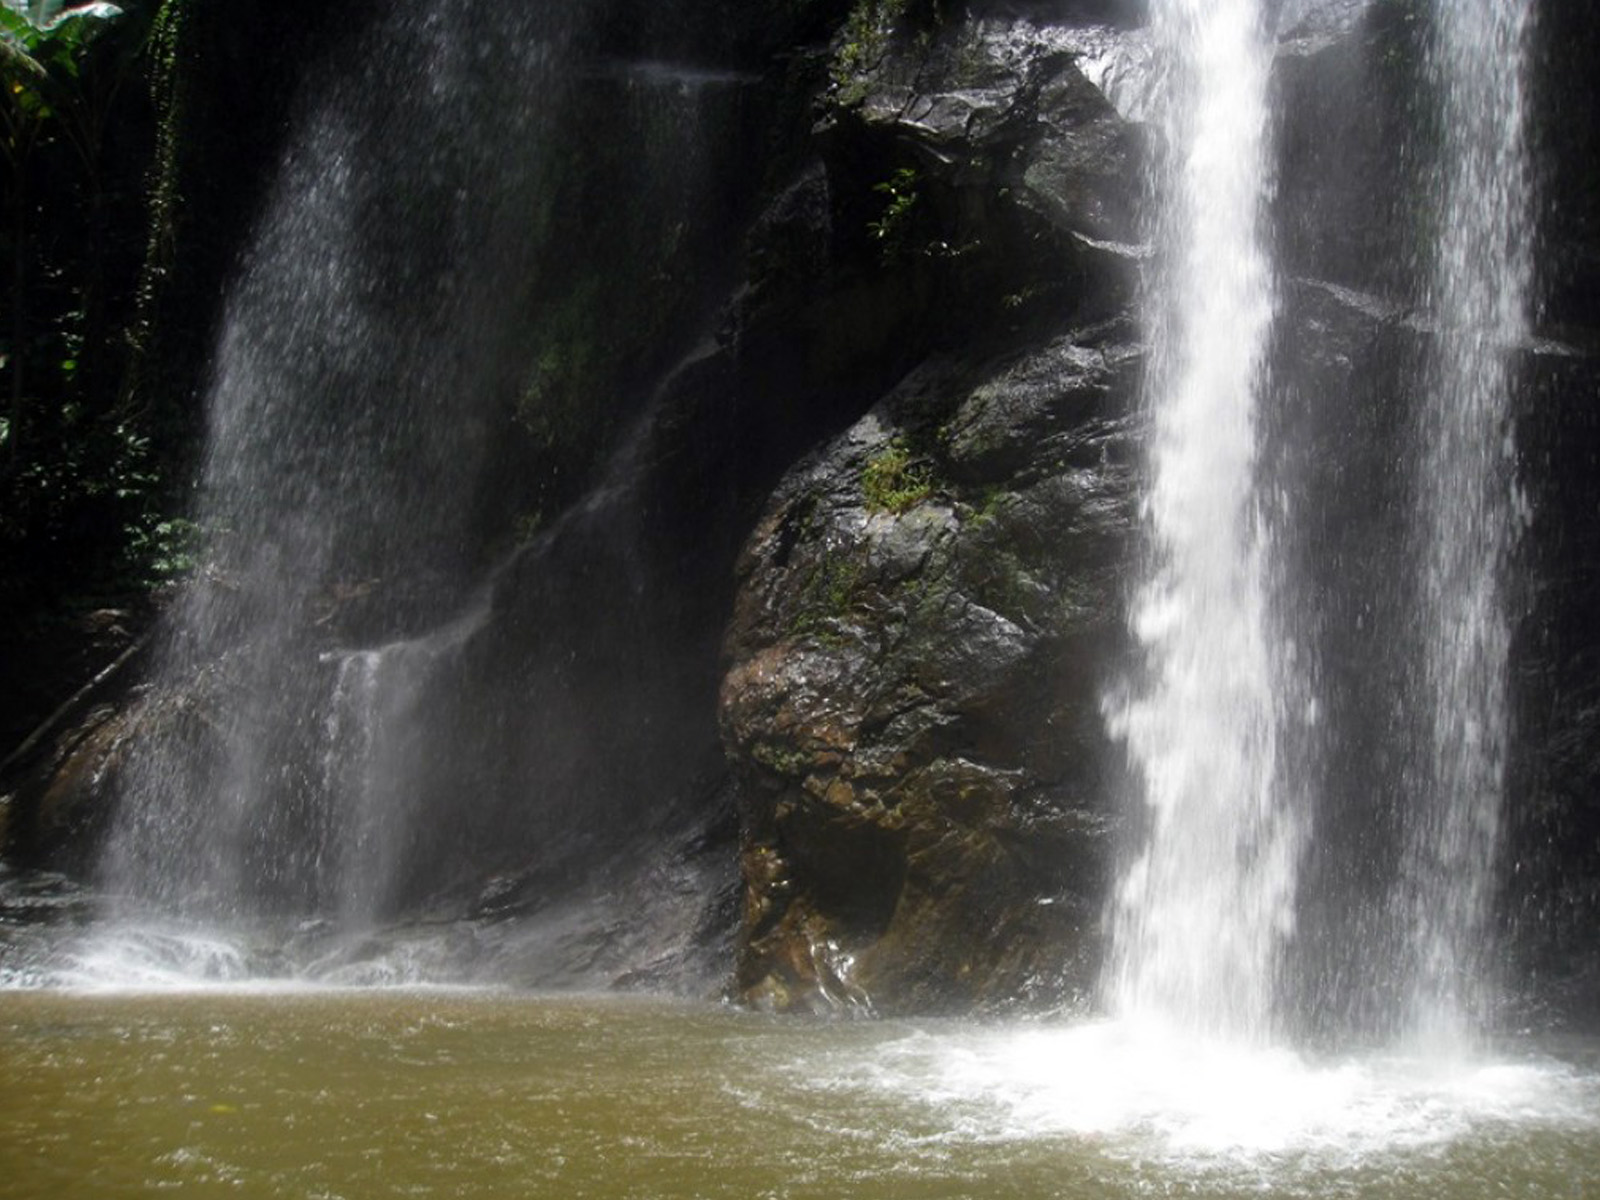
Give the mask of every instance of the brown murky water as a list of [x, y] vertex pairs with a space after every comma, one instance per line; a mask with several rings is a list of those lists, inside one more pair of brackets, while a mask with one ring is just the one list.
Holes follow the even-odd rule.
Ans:
[[1415, 1064], [1304, 1064], [1279, 1054], [1241, 1062], [1146, 1046], [1106, 1026], [1069, 1028], [782, 1020], [705, 1005], [607, 997], [552, 998], [438, 991], [208, 992], [132, 995], [0, 991], [0, 1197], [401, 1197], [722, 1198], [745, 1200], [1203, 1196], [1451, 1197], [1600, 1197], [1600, 1095], [1592, 1073], [1546, 1059], [1461, 1070], [1421, 1086]]

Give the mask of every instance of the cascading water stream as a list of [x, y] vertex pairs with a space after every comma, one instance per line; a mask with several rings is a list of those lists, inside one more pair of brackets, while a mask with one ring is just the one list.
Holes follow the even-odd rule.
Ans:
[[[195, 510], [204, 564], [169, 613], [146, 716], [116, 773], [117, 801], [97, 870], [107, 903], [66, 957], [65, 977], [81, 980], [478, 980], [494, 973], [589, 983], [647, 956], [656, 969], [703, 970], [697, 913], [723, 877], [678, 841], [711, 817], [692, 809], [716, 729], [697, 699], [714, 691], [714, 617], [657, 599], [694, 573], [667, 550], [679, 509], [658, 495], [681, 427], [655, 410], [701, 403], [691, 387], [673, 391], [670, 353], [695, 332], [721, 267], [705, 266], [744, 204], [747, 90], [757, 76], [648, 58], [594, 58], [616, 36], [598, 0], [490, 7], [467, 0], [399, 0], [376, 11], [308, 68], [280, 163], [222, 317], [207, 401], [207, 437]], [[619, 875], [658, 868], [683, 890], [618, 933]], [[484, 939], [460, 927], [492, 919], [504, 925]], [[538, 903], [525, 938], [506, 929]], [[604, 928], [606, 954], [579, 943]]]
[[[1107, 999], [1117, 1014], [1155, 1017], [1195, 1032], [1261, 1042], [1274, 1025], [1279, 953], [1294, 928], [1296, 879], [1316, 798], [1289, 756], [1287, 728], [1308, 703], [1275, 597], [1284, 593], [1259, 457], [1274, 290], [1263, 225], [1273, 186], [1266, 94], [1272, 53], [1263, 5], [1166, 0], [1152, 10], [1152, 41], [1166, 66], [1156, 120], [1161, 150], [1151, 179], [1155, 253], [1143, 296], [1151, 348], [1145, 395], [1151, 425], [1145, 518], [1150, 568], [1134, 600], [1130, 624], [1144, 653], [1144, 680], [1108, 711], [1112, 731], [1124, 740], [1144, 795], [1145, 835], [1115, 894]], [[1425, 297], [1434, 336], [1417, 389], [1414, 504], [1404, 557], [1416, 573], [1408, 599], [1416, 665], [1406, 699], [1403, 843], [1392, 885], [1398, 977], [1377, 981], [1394, 994], [1374, 998], [1383, 1025], [1445, 1049], [1461, 1050], [1491, 1011], [1490, 927], [1508, 725], [1506, 690], [1510, 636], [1504, 577], [1518, 519], [1511, 439], [1512, 348], [1527, 341], [1530, 264], [1524, 66], [1528, 5], [1475, 0], [1439, 6], [1425, 66], [1441, 135], [1428, 196], [1438, 221]]]
[[1130, 623], [1144, 654], [1149, 679], [1109, 712], [1111, 728], [1124, 740], [1143, 789], [1148, 828], [1143, 847], [1117, 885], [1109, 989], [1110, 1006], [1123, 1016], [1160, 1020], [1196, 1032], [1259, 1040], [1270, 1024], [1277, 942], [1289, 927], [1301, 828], [1283, 804], [1278, 729], [1285, 691], [1282, 649], [1274, 643], [1270, 533], [1257, 489], [1258, 425], [1275, 291], [1262, 228], [1271, 189], [1267, 89], [1272, 50], [1256, 0], [1164, 0], [1152, 10], [1153, 40], [1166, 65], [1158, 120], [1162, 163], [1152, 174], [1155, 259], [1144, 289], [1151, 355], [1144, 395], [1151, 425], [1145, 517], [1151, 567], [1134, 601]]
[[332, 689], [325, 706], [319, 787], [330, 802], [323, 808], [326, 825], [312, 841], [327, 862], [318, 864], [318, 875], [330, 881], [324, 909], [344, 929], [358, 931], [374, 926], [397, 908], [400, 871], [410, 841], [416, 836], [416, 814], [406, 810], [411, 796], [406, 781], [417, 772], [417, 737], [426, 724], [426, 714], [420, 710], [426, 685], [437, 666], [483, 626], [490, 612], [488, 589], [462, 615], [425, 636], [376, 648], [326, 653], [321, 658], [334, 668]]
[[1507, 677], [1510, 630], [1504, 575], [1519, 517], [1513, 474], [1511, 352], [1528, 337], [1531, 246], [1524, 64], [1531, 17], [1528, 0], [1452, 0], [1438, 6], [1428, 72], [1439, 101], [1440, 156], [1432, 189], [1439, 232], [1427, 300], [1437, 331], [1419, 411], [1415, 557], [1420, 573], [1416, 627], [1420, 659], [1415, 728], [1419, 757], [1410, 811], [1403, 935], [1412, 947], [1413, 974], [1405, 1020], [1411, 1032], [1426, 1041], [1461, 1046], [1480, 1028], [1492, 1005], [1492, 973], [1486, 951], [1500, 829], [1508, 724]]
[[[414, 786], [395, 750], [416, 739], [405, 710], [437, 656], [460, 642], [459, 621], [442, 626], [486, 556], [478, 509], [489, 419], [530, 354], [519, 335], [535, 257], [528, 219], [543, 180], [540, 153], [567, 79], [559, 51], [571, 20], [565, 4], [534, 16], [490, 12], [456, 0], [410, 0], [393, 8], [359, 37], [354, 56], [314, 73], [246, 264], [230, 295], [216, 352], [196, 520], [207, 535], [206, 566], [174, 607], [156, 686], [172, 709], [159, 734], [136, 747], [101, 872], [103, 885], [135, 907], [220, 927], [267, 918], [335, 915], [369, 923], [391, 905], [398, 843]], [[329, 750], [330, 734], [352, 744]]]

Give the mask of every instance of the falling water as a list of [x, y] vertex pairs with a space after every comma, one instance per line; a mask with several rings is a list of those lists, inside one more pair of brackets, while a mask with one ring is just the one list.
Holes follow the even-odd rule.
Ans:
[[[381, 681], [384, 656], [381, 651], [351, 651], [338, 655], [333, 693], [324, 720], [325, 743], [321, 761], [321, 784], [326, 795], [344, 795], [347, 803], [336, 808], [331, 805], [325, 815], [326, 827], [318, 832], [316, 843], [320, 851], [339, 855], [338, 875], [351, 880], [370, 877], [367, 872], [355, 872], [352, 860], [366, 850], [382, 827], [375, 819], [377, 781], [374, 777], [382, 761], [378, 754], [384, 693]], [[347, 898], [340, 908], [370, 910], [372, 906], [369, 896]]]
[[1125, 743], [1142, 784], [1148, 823], [1143, 847], [1122, 876], [1116, 897], [1108, 998], [1124, 1016], [1157, 1018], [1194, 1031], [1252, 1039], [1268, 1032], [1277, 946], [1288, 929], [1301, 830], [1281, 802], [1278, 725], [1285, 687], [1270, 605], [1273, 586], [1270, 538], [1257, 485], [1258, 425], [1275, 290], [1262, 232], [1270, 191], [1268, 89], [1271, 49], [1259, 0], [1160, 0], [1152, 13], [1153, 39], [1166, 64], [1159, 124], [1163, 154], [1153, 178], [1156, 256], [1144, 300], [1152, 353], [1145, 390], [1150, 420], [1149, 486], [1144, 508], [1151, 567], [1133, 602], [1131, 624], [1147, 662], [1147, 678], [1109, 711], [1110, 725]]
[[1438, 6], [1429, 70], [1440, 101], [1441, 152], [1433, 190], [1440, 224], [1428, 303], [1438, 330], [1420, 410], [1420, 462], [1415, 527], [1420, 578], [1417, 629], [1420, 645], [1418, 736], [1421, 754], [1407, 855], [1409, 939], [1415, 962], [1408, 1020], [1422, 1038], [1460, 1043], [1485, 1018], [1493, 990], [1485, 951], [1500, 825], [1507, 729], [1506, 673], [1510, 634], [1503, 576], [1517, 521], [1511, 434], [1512, 348], [1527, 337], [1531, 267], [1523, 65], [1530, 20], [1528, 0], [1456, 0]]
[[[718, 560], [675, 553], [680, 499], [658, 500], [698, 392], [647, 382], [699, 320], [725, 229], [744, 202], [750, 75], [669, 64], [592, 58], [611, 36], [598, 0], [486, 6], [470, 0], [395, 0], [312, 66], [245, 264], [231, 286], [213, 364], [197, 521], [205, 530], [204, 565], [177, 603], [107, 836], [99, 880], [115, 898], [66, 968], [73, 979], [304, 978], [350, 982], [507, 977], [589, 984], [648, 962], [659, 978], [708, 971], [716, 948], [697, 922], [725, 880], [684, 832], [708, 822], [702, 776], [714, 741], [716, 607], [658, 602]], [[619, 915], [629, 880], [652, 870], [683, 885], [672, 901]], [[535, 907], [540, 916], [481, 937], [463, 927]]]
[[[530, 353], [521, 334], [536, 240], [529, 230], [541, 181], [537, 148], [560, 98], [564, 5], [521, 17], [454, 0], [406, 0], [361, 36], [353, 57], [314, 71], [246, 266], [232, 288], [215, 356], [197, 520], [207, 535], [206, 565], [176, 605], [155, 691], [163, 706], [131, 765], [102, 873], [110, 889], [163, 912], [224, 924], [263, 915], [372, 914], [390, 890], [394, 847], [377, 841], [374, 788], [392, 810], [406, 804], [404, 771], [360, 761], [408, 738], [396, 725], [417, 680], [402, 677], [431, 663], [426, 632], [464, 605], [463, 585], [485, 558], [478, 512], [490, 423]], [[322, 746], [330, 733], [353, 740], [336, 765]], [[356, 807], [346, 813], [338, 783], [352, 787]]]
[[426, 728], [425, 691], [437, 665], [484, 625], [489, 612], [487, 590], [462, 616], [423, 636], [372, 649], [326, 652], [322, 659], [334, 668], [332, 690], [325, 703], [319, 786], [327, 801], [322, 808], [323, 826], [311, 840], [318, 877], [327, 881], [322, 898], [323, 909], [344, 929], [367, 930], [397, 910], [404, 863], [417, 833], [414, 792], [406, 782], [420, 772], [420, 733]]

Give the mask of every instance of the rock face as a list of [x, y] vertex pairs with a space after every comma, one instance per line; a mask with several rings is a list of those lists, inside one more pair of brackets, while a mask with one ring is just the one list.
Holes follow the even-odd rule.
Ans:
[[975, 365], [934, 358], [914, 371], [874, 409], [785, 480], [744, 552], [722, 696], [724, 738], [737, 764], [744, 803], [745, 926], [736, 987], [746, 1000], [780, 1009], [854, 1003], [923, 1011], [1024, 998], [1057, 998], [1088, 983], [1106, 856], [1106, 795], [1097, 693], [1120, 637], [1119, 564], [1127, 557], [1132, 495], [1133, 387], [1139, 356], [1123, 324], [1067, 331], [1045, 345]]
[[1139, 345], [1129, 319], [1140, 135], [1093, 81], [1138, 39], [1104, 26], [1051, 26], [1015, 19], [971, 19], [919, 37], [873, 26], [840, 52], [819, 133], [834, 221], [861, 220], [880, 258], [861, 273], [929, 289], [935, 326], [871, 410], [793, 469], [774, 493], [741, 557], [721, 701], [721, 725], [741, 796], [744, 922], [734, 990], [745, 1001], [782, 1010], [852, 1006], [921, 1011], [1060, 1001], [1090, 987], [1107, 862], [1111, 783], [1098, 697], [1123, 640], [1120, 587], [1131, 548]]

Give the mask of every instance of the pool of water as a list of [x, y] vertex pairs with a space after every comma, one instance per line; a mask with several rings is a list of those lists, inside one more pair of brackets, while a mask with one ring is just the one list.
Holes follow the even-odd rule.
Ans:
[[1580, 1197], [1600, 1195], [1600, 1087], [1585, 1044], [1552, 1055], [1521, 1051], [1477, 1063], [1432, 1064], [1396, 1058], [1311, 1062], [1289, 1054], [1200, 1047], [1111, 1024], [1030, 1025], [779, 1019], [707, 1004], [608, 996], [535, 997], [494, 991], [231, 989], [137, 994], [18, 989], [0, 993], [0, 1197], [226, 1196], [231, 1197], [900, 1198], [1011, 1197]]

